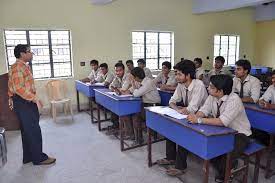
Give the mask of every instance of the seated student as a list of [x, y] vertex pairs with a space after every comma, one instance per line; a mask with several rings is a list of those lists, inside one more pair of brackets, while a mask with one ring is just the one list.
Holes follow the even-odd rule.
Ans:
[[99, 67], [100, 67], [101, 73], [97, 78], [95, 78], [94, 82], [100, 83], [104, 83], [104, 85], [108, 87], [111, 82], [112, 82], [114, 78], [114, 74], [110, 71], [108, 69], [108, 65], [105, 63], [101, 63]]
[[[195, 78], [195, 65], [192, 61], [188, 60], [184, 60], [176, 64], [174, 68], [177, 71], [176, 78], [178, 82], [178, 85], [174, 94], [171, 98], [169, 102], [169, 106], [174, 109], [183, 114], [196, 113], [203, 104], [208, 96], [206, 89], [202, 81]], [[176, 145], [175, 143], [167, 139], [166, 140], [166, 158], [156, 161], [160, 165], [164, 165], [175, 164], [175, 168], [170, 168], [165, 172], [169, 175], [174, 176], [182, 174], [187, 167], [187, 161], [186, 163], [188, 151], [181, 147]], [[185, 107], [177, 106], [177, 103], [182, 101], [183, 101]]]
[[91, 73], [87, 76], [89, 77], [82, 79], [82, 82], [93, 82], [95, 79], [96, 78], [100, 75], [100, 69], [98, 69], [98, 61], [96, 60], [91, 60], [90, 62], [90, 66], [92, 70], [91, 69]]
[[235, 65], [236, 65], [235, 71], [235, 75], [236, 75], [233, 79], [233, 86], [232, 91], [238, 94], [244, 103], [256, 103], [258, 100], [260, 96], [260, 91], [261, 87], [259, 79], [249, 74], [250, 73], [251, 65], [249, 61], [248, 60], [244, 60], [240, 59], [242, 60], [237, 61]]
[[153, 77], [150, 69], [146, 67], [146, 63], [144, 59], [139, 59], [138, 61], [137, 59], [138, 67], [139, 67], [143, 69], [145, 73], [145, 76], [149, 78], [153, 79]]
[[145, 121], [145, 112], [144, 107], [153, 106], [157, 104], [160, 104], [161, 100], [156, 86], [151, 78], [145, 77], [145, 74], [143, 69], [138, 67], [135, 67], [135, 68], [131, 70], [131, 76], [132, 74], [134, 80], [131, 81], [132, 87], [128, 90], [124, 92], [121, 93], [126, 94], [132, 93], [134, 97], [142, 97], [142, 100], [143, 104], [141, 112], [133, 115], [132, 117], [133, 119], [134, 132], [136, 143], [141, 144], [143, 143], [142, 127], [142, 123], [146, 122]]
[[[249, 144], [249, 137], [251, 134], [250, 123], [248, 119], [242, 102], [239, 96], [232, 92], [233, 81], [231, 77], [227, 75], [213, 75], [210, 79], [210, 84], [208, 88], [209, 95], [204, 104], [195, 115], [193, 114], [188, 115], [187, 120], [193, 123], [212, 125], [219, 126], [223, 126], [234, 129], [238, 132], [235, 136], [234, 150], [232, 151], [233, 167], [234, 169], [237, 164], [237, 159]], [[216, 182], [223, 182], [224, 180], [226, 160], [226, 154], [218, 157], [211, 160], [217, 172], [215, 179]]]
[[223, 67], [225, 62], [225, 60], [223, 56], [218, 56], [216, 57], [215, 58], [215, 62], [214, 67], [213, 69], [209, 71], [208, 75], [209, 77], [213, 75], [217, 75], [221, 74], [230, 75], [231, 77], [231, 72], [226, 69]]
[[275, 70], [273, 70], [272, 75], [272, 83], [268, 88], [264, 94], [260, 99], [259, 101], [259, 105], [263, 108], [268, 109], [273, 109], [274, 111], [275, 107]]
[[[129, 78], [129, 74], [125, 73], [125, 68], [123, 64], [121, 63], [116, 63], [115, 66], [115, 73], [116, 75], [114, 79], [110, 85], [109, 88], [113, 91], [119, 94], [121, 94], [121, 91], [125, 91], [125, 90], [129, 89], [130, 83]], [[121, 120], [125, 123], [124, 124], [126, 131], [126, 136], [133, 136], [133, 129], [132, 122], [127, 119], [129, 118], [123, 118], [122, 116]], [[113, 123], [113, 129], [115, 130], [112, 130], [107, 134], [111, 135], [116, 133], [117, 132], [116, 130], [119, 126], [119, 119], [117, 115], [113, 113], [111, 115], [111, 120]]]
[[176, 89], [177, 83], [175, 78], [175, 74], [172, 70], [171, 72], [171, 63], [167, 61], [166, 61], [162, 63], [162, 72], [158, 74], [156, 78], [153, 80], [154, 82], [157, 86], [159, 88], [162, 90], [167, 90], [174, 91]]
[[196, 79], [198, 79], [202, 80], [205, 73], [205, 71], [202, 67], [202, 59], [200, 58], [195, 58], [194, 61], [196, 68], [196, 73], [195, 77], [196, 75]]
[[134, 64], [132, 60], [127, 60], [126, 63], [127, 69], [128, 67], [127, 73], [129, 73], [130, 74], [132, 69], [134, 68]]

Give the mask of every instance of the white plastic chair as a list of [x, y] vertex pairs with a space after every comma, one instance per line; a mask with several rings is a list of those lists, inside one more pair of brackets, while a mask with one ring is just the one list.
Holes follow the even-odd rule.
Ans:
[[71, 99], [67, 97], [67, 86], [65, 81], [63, 80], [50, 80], [46, 85], [47, 92], [50, 104], [51, 113], [54, 120], [56, 123], [56, 116], [57, 110], [56, 106], [59, 104], [63, 104], [64, 112], [66, 115], [69, 109], [70, 112], [73, 121], [73, 114], [71, 102]]

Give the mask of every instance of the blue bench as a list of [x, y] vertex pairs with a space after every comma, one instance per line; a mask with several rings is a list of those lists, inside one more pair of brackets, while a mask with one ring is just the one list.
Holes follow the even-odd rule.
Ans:
[[247, 183], [248, 179], [248, 174], [250, 158], [251, 157], [255, 155], [257, 157], [255, 158], [254, 173], [252, 183], [256, 183], [258, 182], [260, 163], [260, 158], [262, 153], [265, 149], [265, 146], [262, 145], [254, 141], [251, 141], [247, 148], [245, 150], [242, 154], [243, 160], [244, 160], [244, 164], [236, 169], [235, 169], [231, 171], [231, 175], [233, 175], [243, 171], [244, 174], [242, 182], [245, 183]]

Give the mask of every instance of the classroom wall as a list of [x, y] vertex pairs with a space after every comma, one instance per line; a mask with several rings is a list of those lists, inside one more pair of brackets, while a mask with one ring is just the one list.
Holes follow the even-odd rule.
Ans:
[[255, 57], [257, 61], [257, 63], [261, 63], [261, 65], [267, 66], [275, 68], [275, 20], [271, 21], [259, 22], [256, 24], [256, 36], [255, 53]]
[[[136, 30], [149, 30], [170, 31], [174, 31], [175, 47], [175, 61], [177, 61], [182, 57], [192, 59], [195, 57], [202, 57], [204, 61], [204, 67], [209, 68], [212, 66], [213, 54], [213, 38], [215, 34], [236, 34], [240, 35], [240, 56], [246, 54], [248, 59], [254, 60], [255, 23], [253, 19], [253, 10], [249, 8], [235, 10], [218, 13], [212, 13], [201, 15], [192, 15], [192, 0], [117, 0], [110, 4], [105, 6], [94, 6], [87, 0], [60, 0], [56, 1], [52, 0], [0, 0], [0, 63], [0, 74], [6, 72], [6, 61], [3, 43], [3, 28], [44, 29], [70, 29], [72, 36], [72, 43], [74, 74], [74, 78], [68, 79], [70, 91], [69, 95], [75, 100], [74, 80], [82, 78], [89, 74], [89, 70], [88, 61], [94, 58], [100, 61], [109, 63], [112, 67], [117, 60], [125, 60], [131, 58], [132, 54], [131, 45], [131, 31]], [[44, 87], [46, 81], [36, 81], [39, 95], [46, 102], [45, 88]], [[85, 67], [80, 67], [79, 61], [87, 61]], [[208, 55], [210, 60], [205, 60]]]

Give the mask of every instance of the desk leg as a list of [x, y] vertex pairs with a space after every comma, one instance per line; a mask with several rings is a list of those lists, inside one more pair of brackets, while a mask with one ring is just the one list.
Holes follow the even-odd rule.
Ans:
[[231, 162], [230, 164], [231, 160], [231, 153], [228, 153], [226, 156], [226, 163], [225, 176], [224, 183], [229, 183], [229, 181], [231, 174]]
[[147, 129], [147, 133], [148, 137], [147, 141], [147, 145], [148, 159], [148, 167], [152, 167], [152, 138], [151, 140], [152, 133], [150, 128], [148, 126]]
[[203, 166], [203, 170], [204, 176], [203, 181], [204, 183], [208, 183], [209, 177], [209, 164], [210, 164], [209, 160], [204, 160]]
[[80, 91], [76, 90], [77, 100], [77, 108], [79, 113], [81, 111], [80, 108], [79, 96], [79, 92]]
[[91, 123], [94, 123], [94, 119], [93, 108], [93, 99], [91, 98], [89, 98], [89, 102], [90, 106], [89, 104], [90, 109], [90, 113], [92, 114], [90, 114], [91, 118]]
[[274, 139], [275, 135], [271, 134], [270, 135], [270, 139], [269, 146], [267, 148], [267, 159], [265, 174], [265, 178], [270, 178], [272, 175], [271, 165], [272, 159], [272, 155], [273, 147]]
[[120, 140], [121, 151], [124, 151], [124, 137], [123, 122], [122, 123], [121, 119], [119, 115], [119, 126]]

